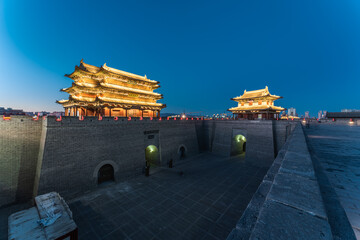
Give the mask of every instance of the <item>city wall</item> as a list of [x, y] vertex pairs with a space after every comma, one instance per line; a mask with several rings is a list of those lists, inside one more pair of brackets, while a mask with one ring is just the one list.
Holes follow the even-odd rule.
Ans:
[[328, 120], [321, 120], [321, 123], [319, 123], [316, 121], [311, 121], [310, 124], [311, 125], [325, 124], [330, 125], [337, 125], [354, 126], [360, 126], [360, 119], [356, 119], [354, 118], [350, 123], [350, 119], [349, 118], [345, 119], [346, 118], [340, 119], [342, 118], [337, 118], [336, 121]]
[[263, 121], [259, 120], [243, 121], [231, 121], [219, 120], [217, 121], [204, 121], [204, 133], [207, 135], [204, 137], [209, 150], [214, 153], [222, 155], [229, 156], [231, 149], [231, 142], [233, 137], [240, 134], [246, 137], [247, 143], [246, 153], [245, 157], [250, 160], [255, 164], [259, 166], [269, 167], [273, 162], [275, 157], [281, 148], [285, 143], [289, 135], [296, 125], [296, 122], [278, 121]]
[[187, 156], [196, 155], [199, 151], [195, 125], [196, 121], [174, 121], [170, 122], [144, 119], [145, 120], [133, 119], [129, 121], [123, 118], [116, 121], [112, 118], [103, 118], [102, 122], [93, 117], [88, 117], [81, 121], [74, 117], [68, 117], [59, 122], [52, 118], [48, 118], [46, 125], [46, 140], [43, 144], [44, 151], [39, 157], [37, 174], [38, 182], [35, 186], [35, 193], [42, 194], [54, 190], [67, 197], [72, 197], [93, 189], [97, 188], [97, 175], [100, 167], [106, 164], [112, 165], [115, 171], [115, 181], [122, 181], [134, 176], [141, 174], [145, 165], [145, 148], [150, 145], [154, 145], [159, 149], [160, 165], [165, 166], [171, 158], [175, 163], [180, 160], [178, 152], [181, 146], [185, 147]]
[[94, 117], [86, 117], [82, 122], [76, 117], [65, 117], [60, 121], [56, 121], [56, 117], [49, 117], [35, 121], [28, 117], [22, 116], [15, 116], [7, 121], [0, 119], [0, 140], [1, 160], [0, 165], [1, 173], [0, 192], [5, 194], [1, 194], [0, 206], [28, 200], [37, 195], [52, 191], [56, 191], [68, 199], [97, 188], [98, 171], [103, 165], [108, 164], [112, 165], [114, 169], [116, 182], [124, 181], [131, 177], [142, 174], [145, 163], [145, 148], [149, 145], [155, 145], [159, 151], [159, 162], [161, 166], [167, 166], [170, 159], [174, 161], [175, 166], [180, 160], [180, 148], [185, 147], [185, 156], [190, 156], [206, 151], [221, 155], [230, 156], [232, 138], [239, 133], [247, 138], [246, 158], [250, 159], [255, 165], [270, 166], [278, 152], [284, 144], [294, 125], [293, 122], [281, 121], [244, 121], [222, 120], [184, 120], [132, 119], [120, 118], [116, 121], [112, 118], [104, 117], [101, 121]]
[[304, 133], [299, 122], [287, 141], [279, 152], [276, 158], [240, 219], [233, 230], [229, 235], [227, 240], [266, 239], [333, 239], [333, 238], [321, 192], [312, 161], [307, 145]]
[[32, 195], [35, 175], [35, 171], [39, 152], [41, 132], [42, 128], [42, 119], [35, 121], [28, 117], [12, 117], [11, 120], [3, 120], [1, 115], [0, 124], [0, 206], [15, 202], [21, 201], [24, 199], [30, 199]]

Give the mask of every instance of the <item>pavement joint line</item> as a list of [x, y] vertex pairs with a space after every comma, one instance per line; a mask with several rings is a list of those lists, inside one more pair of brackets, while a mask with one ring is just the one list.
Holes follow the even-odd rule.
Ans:
[[[224, 210], [223, 214], [220, 216], [218, 220], [222, 218], [225, 214], [227, 211], [228, 209], [229, 211], [231, 204], [235, 201], [233, 200], [229, 205], [228, 203], [228, 208], [227, 206], [226, 210]], [[251, 199], [251, 197], [249, 201], [250, 203]], [[259, 185], [260, 187], [261, 182]], [[247, 186], [249, 184], [248, 182]]]
[[[118, 230], [121, 230], [121, 226], [118, 226], [118, 227], [114, 229], [114, 230], [103, 236], [104, 239], [107, 239], [105, 238], [114, 232]], [[123, 232], [125, 235], [127, 234]]]
[[[178, 232], [180, 238], [194, 233], [198, 235], [198, 239], [206, 239], [206, 236], [220, 239], [213, 234], [205, 230], [206, 224], [216, 226], [226, 226], [232, 217], [224, 218], [225, 214], [236, 200], [243, 201], [249, 201], [251, 191], [255, 189], [256, 183], [249, 185], [248, 181], [256, 181], [261, 168], [253, 167], [242, 159], [238, 161], [228, 161], [228, 157], [213, 158], [210, 152], [209, 158], [205, 155], [196, 162], [192, 162], [184, 166], [184, 170], [191, 173], [179, 179], [164, 171], [160, 171], [154, 174], [151, 179], [140, 176], [135, 177], [124, 182], [118, 182], [111, 186], [107, 185], [96, 190], [70, 200], [73, 205], [75, 216], [84, 222], [84, 226], [91, 225], [86, 229], [80, 230], [79, 235], [92, 237], [96, 239], [105, 239], [113, 235], [118, 230], [126, 239], [136, 235], [135, 229], [139, 228], [145, 233], [149, 232], [149, 238], [164, 237], [165, 232], [156, 234], [156, 222], [148, 225], [151, 221], [151, 216], [161, 216], [168, 213], [167, 217], [179, 222], [176, 228], [170, 224], [166, 224], [166, 217], [161, 218], [161, 224], [167, 225], [169, 231]], [[150, 211], [156, 207], [148, 208], [141, 204], [149, 202], [146, 206], [150, 206], [154, 200], [157, 206], [170, 206], [162, 214], [160, 209], [158, 214]], [[181, 207], [176, 211], [190, 212], [187, 218], [182, 215], [178, 216], [170, 208], [183, 201]], [[126, 224], [126, 221], [115, 221], [120, 219], [122, 215], [130, 218], [134, 228], [129, 225], [129, 230], [124, 231], [122, 227]], [[99, 214], [103, 216], [98, 222], [106, 224], [98, 227], [86, 219], [94, 219]], [[248, 186], [252, 186], [247, 191], [246, 198], [242, 198], [240, 193]], [[216, 235], [220, 236], [226, 233], [228, 229], [216, 230]], [[102, 226], [107, 227], [103, 231], [95, 232]], [[132, 208], [121, 207], [122, 202]], [[238, 211], [233, 213], [241, 216], [242, 211]], [[130, 191], [122, 191], [126, 187], [130, 187]], [[242, 203], [236, 209], [243, 209]], [[137, 211], [147, 209], [143, 214]], [[83, 209], [87, 210], [92, 208], [83, 215]], [[213, 208], [217, 202], [219, 208]], [[136, 218], [143, 215], [144, 219]], [[101, 232], [107, 233], [100, 237]], [[180, 232], [181, 227], [186, 230]], [[190, 206], [185, 202], [189, 200]], [[199, 227], [199, 233], [196, 232]], [[154, 229], [150, 230], [153, 225]]]

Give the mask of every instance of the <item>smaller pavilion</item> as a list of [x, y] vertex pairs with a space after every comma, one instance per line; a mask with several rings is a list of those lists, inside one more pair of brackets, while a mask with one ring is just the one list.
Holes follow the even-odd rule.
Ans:
[[279, 107], [274, 105], [274, 101], [283, 97], [280, 96], [272, 95], [269, 91], [267, 86], [263, 89], [251, 91], [247, 91], [245, 90], [243, 95], [230, 99], [238, 102], [238, 106], [228, 109], [228, 111], [231, 111], [236, 118], [240, 118], [252, 120], [255, 119], [278, 119], [280, 112], [285, 110], [285, 108]]

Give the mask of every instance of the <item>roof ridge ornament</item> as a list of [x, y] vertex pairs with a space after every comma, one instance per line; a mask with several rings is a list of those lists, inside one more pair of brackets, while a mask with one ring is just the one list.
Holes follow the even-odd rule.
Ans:
[[144, 77], [146, 80], [147, 78], [146, 73]]
[[80, 60], [80, 63], [84, 63], [83, 58]]
[[107, 67], [105, 62], [102, 67]]

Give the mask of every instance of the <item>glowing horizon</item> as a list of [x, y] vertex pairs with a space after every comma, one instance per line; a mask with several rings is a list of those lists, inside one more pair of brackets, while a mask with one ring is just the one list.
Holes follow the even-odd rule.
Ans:
[[107, 64], [128, 72], [149, 76], [162, 83], [158, 93], [165, 95], [161, 102], [168, 106], [161, 113], [201, 112], [205, 114], [224, 113], [234, 104], [230, 99], [247, 89], [260, 89], [267, 85], [272, 91], [284, 97], [277, 101], [279, 105], [286, 108], [294, 107], [301, 116], [307, 110], [313, 117], [319, 110], [336, 111], [343, 109], [358, 109], [357, 93], [360, 86], [360, 45], [360, 34], [357, 27], [360, 22], [360, 3], [354, 0], [344, 3], [321, 1], [284, 2], [264, 1], [260, 3], [231, 1], [221, 4], [215, 1], [199, 2], [179, 2], [151, 4], [146, 1], [122, 3], [116, 1], [99, 4], [90, 1], [86, 5], [76, 1], [48, 2], [29, 2], [21, 0], [0, 2], [0, 55], [1, 76], [0, 107], [19, 109], [26, 111], [65, 111], [55, 100], [66, 99], [66, 94], [58, 91], [72, 83], [63, 75], [72, 71], [81, 59], [95, 65]]

